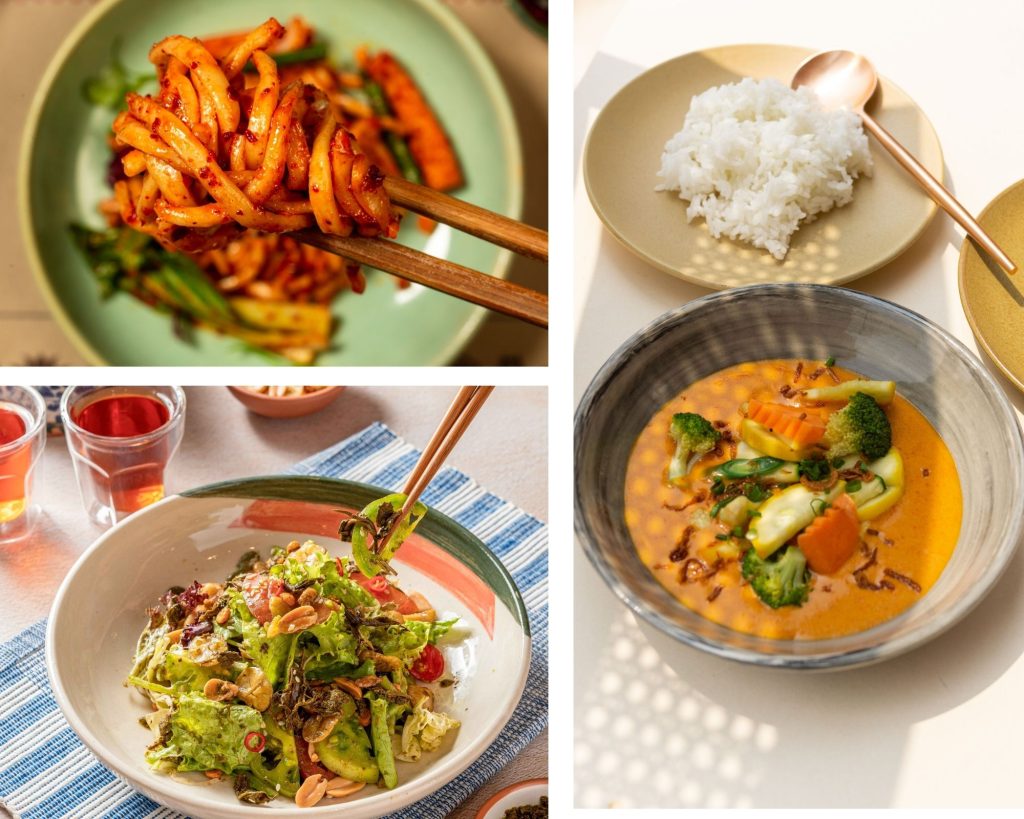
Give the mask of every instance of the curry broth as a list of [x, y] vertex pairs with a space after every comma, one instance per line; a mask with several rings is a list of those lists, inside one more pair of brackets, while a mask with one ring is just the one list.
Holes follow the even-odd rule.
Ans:
[[[870, 571], [870, 580], [878, 582], [885, 567], [917, 582], [920, 593], [901, 582], [892, 582], [893, 588], [874, 591], [858, 587], [852, 572], [867, 561], [859, 549], [835, 575], [814, 575], [808, 601], [801, 607], [788, 606], [773, 610], [762, 602], [742, 579], [738, 560], [726, 562], [712, 578], [680, 583], [681, 564], [668, 558], [678, 543], [694, 507], [679, 512], [694, 492], [668, 485], [665, 474], [675, 446], [667, 432], [674, 412], [697, 412], [712, 421], [725, 421], [736, 439], [742, 417], [740, 406], [751, 398], [794, 404], [779, 394], [786, 384], [802, 389], [836, 383], [826, 372], [810, 380], [819, 363], [804, 361], [802, 378], [794, 382], [798, 360], [773, 360], [738, 364], [698, 381], [660, 409], [638, 437], [627, 466], [625, 490], [625, 519], [640, 558], [664, 587], [688, 607], [711, 620], [745, 633], [775, 638], [822, 639], [866, 630], [895, 616], [926, 594], [940, 575], [955, 548], [961, 524], [962, 498], [958, 474], [950, 452], [925, 417], [897, 392], [895, 400], [885, 408], [892, 427], [893, 445], [903, 454], [905, 472], [905, 494], [893, 508], [871, 521], [863, 540], [869, 549], [878, 548], [878, 565]], [[724, 444], [720, 454], [709, 454], [696, 465], [694, 473], [733, 457], [735, 444]], [[837, 367], [833, 370], [841, 381], [862, 377]], [[723, 524], [714, 531], [727, 532]]]

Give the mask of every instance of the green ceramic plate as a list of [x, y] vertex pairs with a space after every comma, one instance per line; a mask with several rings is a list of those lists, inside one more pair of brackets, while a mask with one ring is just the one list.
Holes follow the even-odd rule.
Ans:
[[[126, 296], [102, 302], [94, 278], [70, 238], [66, 225], [76, 221], [102, 227], [95, 206], [109, 193], [105, 180], [108, 157], [106, 140], [112, 112], [87, 105], [80, 92], [82, 81], [110, 63], [112, 44], [120, 38], [124, 63], [141, 72], [150, 67], [145, 56], [152, 43], [174, 32], [195, 35], [251, 28], [273, 15], [284, 21], [294, 14], [305, 16], [328, 41], [333, 59], [347, 60], [360, 43], [389, 49], [410, 69], [449, 131], [464, 168], [468, 184], [456, 193], [460, 198], [514, 217], [520, 216], [522, 185], [520, 146], [509, 102], [495, 70], [475, 39], [449, 11], [434, 0], [295, 0], [174, 0], [105, 0], [87, 16], [65, 42], [43, 78], [30, 115], [24, 143], [20, 187], [23, 224], [36, 273], [58, 319], [79, 348], [93, 363], [121, 365], [266, 365], [274, 360], [245, 349], [236, 341], [202, 331], [193, 345], [175, 338], [169, 320]], [[318, 357], [321, 365], [435, 365], [450, 362], [486, 312], [454, 298], [416, 286], [399, 292], [389, 276], [372, 270], [364, 295], [341, 294], [333, 308], [340, 325], [332, 350]], [[475, 238], [441, 226], [428, 240], [409, 218], [399, 237], [402, 242], [499, 277], [506, 274], [510, 254]]]

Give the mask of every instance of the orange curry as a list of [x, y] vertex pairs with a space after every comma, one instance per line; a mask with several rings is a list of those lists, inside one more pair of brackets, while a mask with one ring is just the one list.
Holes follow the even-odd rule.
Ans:
[[[625, 487], [625, 519], [640, 558], [662, 584], [686, 606], [713, 621], [742, 632], [773, 638], [818, 639], [840, 636], [868, 629], [901, 613], [927, 593], [939, 577], [956, 546], [961, 523], [962, 496], [957, 471], [950, 452], [926, 418], [897, 392], [885, 399], [883, 409], [891, 428], [891, 445], [902, 458], [902, 492], [896, 503], [870, 519], [854, 519], [856, 548], [847, 558], [841, 553], [838, 569], [826, 562], [828, 574], [807, 569], [804, 601], [772, 608], [757, 595], [746, 577], [744, 554], [754, 546], [744, 536], [769, 523], [757, 520], [767, 504], [750, 504], [749, 533], [720, 520], [715, 506], [722, 493], [722, 481], [715, 485], [714, 469], [735, 458], [747, 439], [743, 424], [753, 408], [765, 405], [826, 418], [843, 407], [843, 401], [811, 401], [804, 392], [862, 378], [829, 362], [772, 360], [735, 365], [696, 382], [660, 409], [639, 436], [629, 459]], [[668, 479], [677, 441], [668, 433], [677, 413], [696, 413], [712, 423], [721, 436], [712, 450], [696, 458], [684, 478]], [[853, 454], [840, 469], [840, 459], [828, 458], [835, 467], [831, 475], [847, 478], [815, 507], [816, 523], [833, 507], [835, 517], [855, 508], [848, 493], [875, 477], [865, 463], [870, 459]], [[800, 536], [792, 535], [771, 557], [805, 542], [806, 528]], [[821, 485], [801, 478], [803, 484], [819, 490]], [[789, 486], [771, 486], [768, 491], [777, 494]], [[827, 441], [816, 446], [822, 459]]]

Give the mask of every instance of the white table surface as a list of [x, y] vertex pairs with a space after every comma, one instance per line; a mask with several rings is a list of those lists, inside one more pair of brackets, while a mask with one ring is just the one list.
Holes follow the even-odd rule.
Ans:
[[[180, 449], [167, 471], [168, 491], [173, 492], [231, 478], [274, 474], [379, 420], [399, 435], [421, 449], [427, 442], [454, 394], [455, 388], [348, 388], [326, 410], [300, 419], [274, 420], [252, 415], [222, 387], [188, 387], [185, 432]], [[45, 616], [58, 586], [74, 561], [100, 533], [89, 521], [81, 504], [64, 438], [49, 438], [45, 450], [35, 498], [43, 513], [32, 537], [14, 545], [0, 546], [0, 600], [4, 601], [4, 617], [0, 619], [0, 642]], [[447, 461], [468, 474], [482, 485], [540, 519], [547, 521], [547, 402], [544, 388], [497, 388]], [[470, 817], [488, 797], [507, 784], [547, 775], [547, 731], [455, 813], [455, 817]]]
[[[1024, 556], [1018, 553], [1000, 583], [976, 610], [951, 631], [909, 655], [879, 666], [827, 675], [803, 675], [744, 667], [684, 647], [632, 617], [605, 586], [577, 547], [575, 563], [575, 802], [577, 806], [798, 807], [1019, 807], [1023, 804], [1018, 775], [1024, 682]], [[814, 0], [734, 0], [728, 3], [591, 0], [576, 4], [575, 74], [576, 168], [587, 129], [610, 96], [644, 69], [688, 51], [727, 43], [768, 42], [856, 50], [866, 54], [928, 114], [940, 137], [947, 165], [946, 182], [974, 213], [1024, 174], [1024, 109], [1012, 102], [1024, 82], [1020, 48], [1024, 3], [995, 0], [948, 3], [867, 0], [846, 6]], [[618, 245], [594, 216], [577, 170], [575, 197], [575, 387], [577, 401], [598, 367], [627, 337], [665, 311], [708, 292], [651, 269]], [[956, 269], [962, 232], [947, 219], [938, 216], [915, 246], [893, 263], [851, 285], [910, 307], [940, 324], [976, 350], [958, 298]], [[1019, 411], [1022, 396], [1002, 381]]]

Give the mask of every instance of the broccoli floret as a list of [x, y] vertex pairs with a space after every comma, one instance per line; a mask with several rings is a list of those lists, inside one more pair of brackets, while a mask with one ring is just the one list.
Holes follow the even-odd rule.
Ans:
[[749, 583], [757, 595], [764, 603], [773, 608], [789, 605], [800, 606], [807, 600], [809, 588], [809, 575], [804, 554], [797, 546], [790, 546], [785, 551], [766, 560], [761, 558], [753, 548], [747, 551], [742, 562], [742, 575]]
[[871, 460], [883, 457], [891, 448], [892, 440], [891, 426], [884, 412], [874, 398], [859, 391], [853, 395], [846, 407], [831, 415], [826, 426], [825, 439], [829, 446], [829, 457], [835, 457], [861, 453]]
[[671, 481], [678, 480], [688, 473], [694, 460], [710, 451], [721, 440], [721, 433], [706, 419], [697, 413], [677, 413], [673, 415], [669, 433], [676, 443], [676, 449], [669, 468], [668, 476]]

